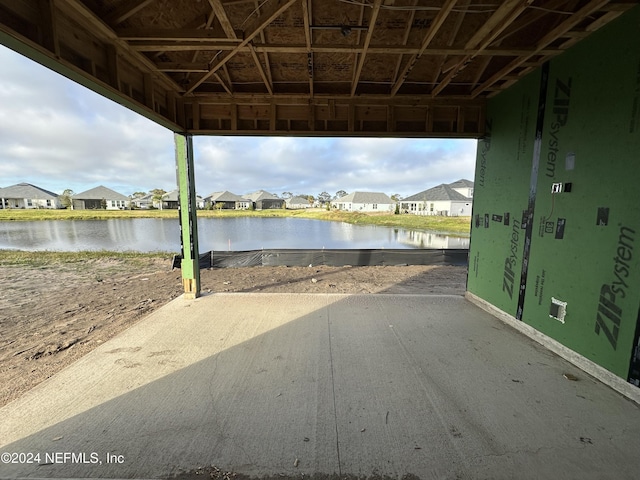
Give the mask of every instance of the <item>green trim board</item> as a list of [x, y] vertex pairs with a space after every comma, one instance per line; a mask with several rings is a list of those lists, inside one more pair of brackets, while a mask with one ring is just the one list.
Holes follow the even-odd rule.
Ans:
[[[640, 299], [640, 171], [637, 167], [640, 155], [640, 44], [637, 40], [640, 8], [636, 7], [591, 37], [550, 62], [489, 102], [487, 118], [492, 137], [479, 143], [476, 176], [468, 290], [505, 312], [521, 320], [613, 373], [638, 385], [638, 326]], [[534, 212], [530, 230], [508, 230], [497, 222], [474, 221], [503, 212]], [[522, 118], [535, 119], [536, 111], [544, 113], [540, 137]], [[512, 296], [508, 295], [513, 271], [517, 271]], [[547, 89], [539, 88], [548, 68]], [[519, 287], [520, 302], [513, 300]], [[534, 146], [537, 139], [541, 147], [538, 152]], [[532, 194], [535, 202], [527, 205]]]

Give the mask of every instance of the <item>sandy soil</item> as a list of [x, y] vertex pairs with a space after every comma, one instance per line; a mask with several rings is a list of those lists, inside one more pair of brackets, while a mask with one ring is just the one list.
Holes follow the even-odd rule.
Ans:
[[[169, 260], [151, 259], [142, 266], [134, 266], [128, 259], [103, 259], [73, 264], [64, 263], [35, 267], [0, 266], [0, 407], [11, 401], [182, 293], [181, 276], [178, 270], [172, 270]], [[321, 267], [255, 267], [231, 269], [209, 269], [201, 272], [202, 292], [259, 292], [397, 294], [464, 294], [467, 267], [400, 266], [394, 267]]]

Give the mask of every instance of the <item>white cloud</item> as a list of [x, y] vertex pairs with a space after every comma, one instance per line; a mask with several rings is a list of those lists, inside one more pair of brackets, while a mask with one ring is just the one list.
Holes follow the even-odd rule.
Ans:
[[[175, 189], [174, 145], [172, 132], [5, 48], [0, 46], [0, 149], [0, 187], [26, 181], [60, 193], [67, 187], [79, 192], [101, 184], [126, 194], [158, 188]], [[197, 193], [204, 195], [220, 190], [228, 190], [241, 194], [263, 189], [279, 194], [286, 191], [316, 195], [321, 192], [369, 190], [410, 195], [439, 184], [452, 182], [461, 178], [473, 179], [475, 160], [475, 140], [394, 139], [251, 137], [194, 137]]]

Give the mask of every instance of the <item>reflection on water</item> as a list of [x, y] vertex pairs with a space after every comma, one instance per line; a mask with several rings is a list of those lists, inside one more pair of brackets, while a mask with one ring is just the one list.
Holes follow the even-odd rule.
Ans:
[[434, 232], [418, 231], [413, 231], [405, 230], [403, 233], [403, 238], [399, 241], [414, 248], [461, 249], [469, 249], [469, 237], [456, 237]]
[[[201, 253], [211, 250], [246, 250], [278, 248], [322, 249], [423, 248], [469, 248], [469, 238], [451, 237], [440, 233], [408, 230], [393, 228], [306, 219], [237, 217], [221, 219], [207, 218], [198, 219], [199, 245]], [[98, 220], [69, 220], [22, 222], [0, 222], [0, 249], [18, 249], [36, 251], [46, 250], [65, 251], [93, 250], [134, 251], [146, 252], [157, 251], [180, 251], [180, 227], [177, 219], [120, 219]]]

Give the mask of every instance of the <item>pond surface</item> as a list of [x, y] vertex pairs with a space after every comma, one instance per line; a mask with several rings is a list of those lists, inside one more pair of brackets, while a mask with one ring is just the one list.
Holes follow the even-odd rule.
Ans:
[[[236, 251], [277, 248], [310, 249], [447, 248], [469, 248], [469, 238], [453, 237], [436, 232], [416, 231], [394, 228], [295, 218], [270, 218], [238, 217], [225, 219], [198, 218], [199, 252], [232, 250]], [[180, 252], [180, 229], [178, 219], [153, 219], [69, 220], [20, 222], [0, 222], [0, 249], [17, 249], [33, 251], [50, 250], [57, 251], [103, 250], [151, 252], [156, 251]]]

